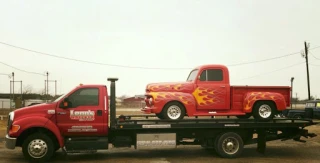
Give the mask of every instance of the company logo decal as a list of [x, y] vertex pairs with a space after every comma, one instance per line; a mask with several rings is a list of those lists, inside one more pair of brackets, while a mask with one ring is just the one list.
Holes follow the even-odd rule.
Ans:
[[86, 111], [78, 111], [70, 110], [70, 116], [71, 120], [87, 121], [93, 121], [95, 118], [95, 112], [90, 110]]

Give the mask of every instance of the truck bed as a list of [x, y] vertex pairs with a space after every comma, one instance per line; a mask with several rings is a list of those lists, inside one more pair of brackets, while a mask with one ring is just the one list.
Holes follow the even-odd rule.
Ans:
[[291, 100], [290, 97], [291, 87], [287, 86], [232, 86], [230, 87], [231, 95], [231, 108], [233, 108], [235, 110], [241, 110], [243, 107], [243, 103], [245, 96], [248, 92], [273, 92], [282, 94], [284, 97], [286, 102], [286, 106], [289, 107], [290, 105]]

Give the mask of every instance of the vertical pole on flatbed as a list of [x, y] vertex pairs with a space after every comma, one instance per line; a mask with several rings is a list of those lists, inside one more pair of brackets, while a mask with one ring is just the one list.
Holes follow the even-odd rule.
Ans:
[[119, 79], [117, 78], [108, 78], [108, 81], [111, 81], [110, 86], [110, 128], [114, 128], [116, 121], [116, 99], [115, 86], [115, 82]]
[[258, 131], [257, 129], [258, 138], [257, 147], [257, 151], [262, 154], [264, 154], [266, 149], [266, 131], [263, 129], [259, 129]]
[[291, 83], [291, 90], [290, 97], [291, 95], [290, 100], [291, 101], [290, 104], [292, 110], [293, 96], [292, 97], [293, 89], [293, 83], [294, 77], [291, 77], [291, 81], [290, 79]]

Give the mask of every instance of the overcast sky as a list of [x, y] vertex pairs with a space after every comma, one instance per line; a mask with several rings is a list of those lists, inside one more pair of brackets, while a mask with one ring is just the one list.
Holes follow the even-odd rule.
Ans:
[[[76, 0], [60, 1], [56, 0], [52, 1], [33, 0], [29, 1], [1, 0], [0, 11], [0, 42], [55, 55], [82, 60], [117, 65], [136, 67], [165, 68], [165, 69], [139, 69], [90, 64], [61, 59], [30, 52], [0, 44], [0, 61], [23, 70], [43, 74], [49, 70], [49, 80], [58, 80], [58, 93], [66, 93], [80, 83], [87, 84], [108, 84], [107, 77], [118, 77], [117, 95], [128, 95], [143, 94], [147, 83], [160, 82], [185, 81], [191, 69], [196, 66], [203, 64], [222, 64], [229, 65], [271, 58], [301, 51], [304, 47], [304, 41], [310, 42], [310, 48], [320, 46], [320, 1], [316, 0], [263, 0], [220, 1], [208, 0], [157, 0], [146, 0], [82, 1]], [[231, 85], [279, 85], [290, 86], [290, 77], [295, 77], [294, 84], [294, 93], [298, 92], [298, 97], [307, 98], [306, 66], [303, 59], [299, 53], [290, 56], [268, 61], [229, 67], [231, 81]], [[15, 72], [15, 80], [22, 80], [24, 85], [32, 85], [36, 92], [44, 88], [44, 76], [19, 71], [0, 63], [0, 73], [8, 73]], [[311, 94], [320, 97], [319, 77], [320, 62], [310, 54], [310, 68]], [[9, 93], [9, 77], [0, 74], [0, 93]], [[320, 47], [310, 51], [314, 56], [320, 59]], [[49, 93], [54, 93], [54, 83], [50, 83]], [[189, 69], [167, 69], [168, 68], [191, 68]], [[20, 89], [17, 82], [16, 91]]]

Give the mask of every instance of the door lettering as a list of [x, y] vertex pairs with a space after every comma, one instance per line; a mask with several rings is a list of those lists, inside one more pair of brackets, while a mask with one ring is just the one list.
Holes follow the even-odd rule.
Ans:
[[78, 111], [70, 110], [70, 116], [71, 120], [87, 121], [93, 121], [95, 118], [95, 112], [90, 110], [86, 111]]

